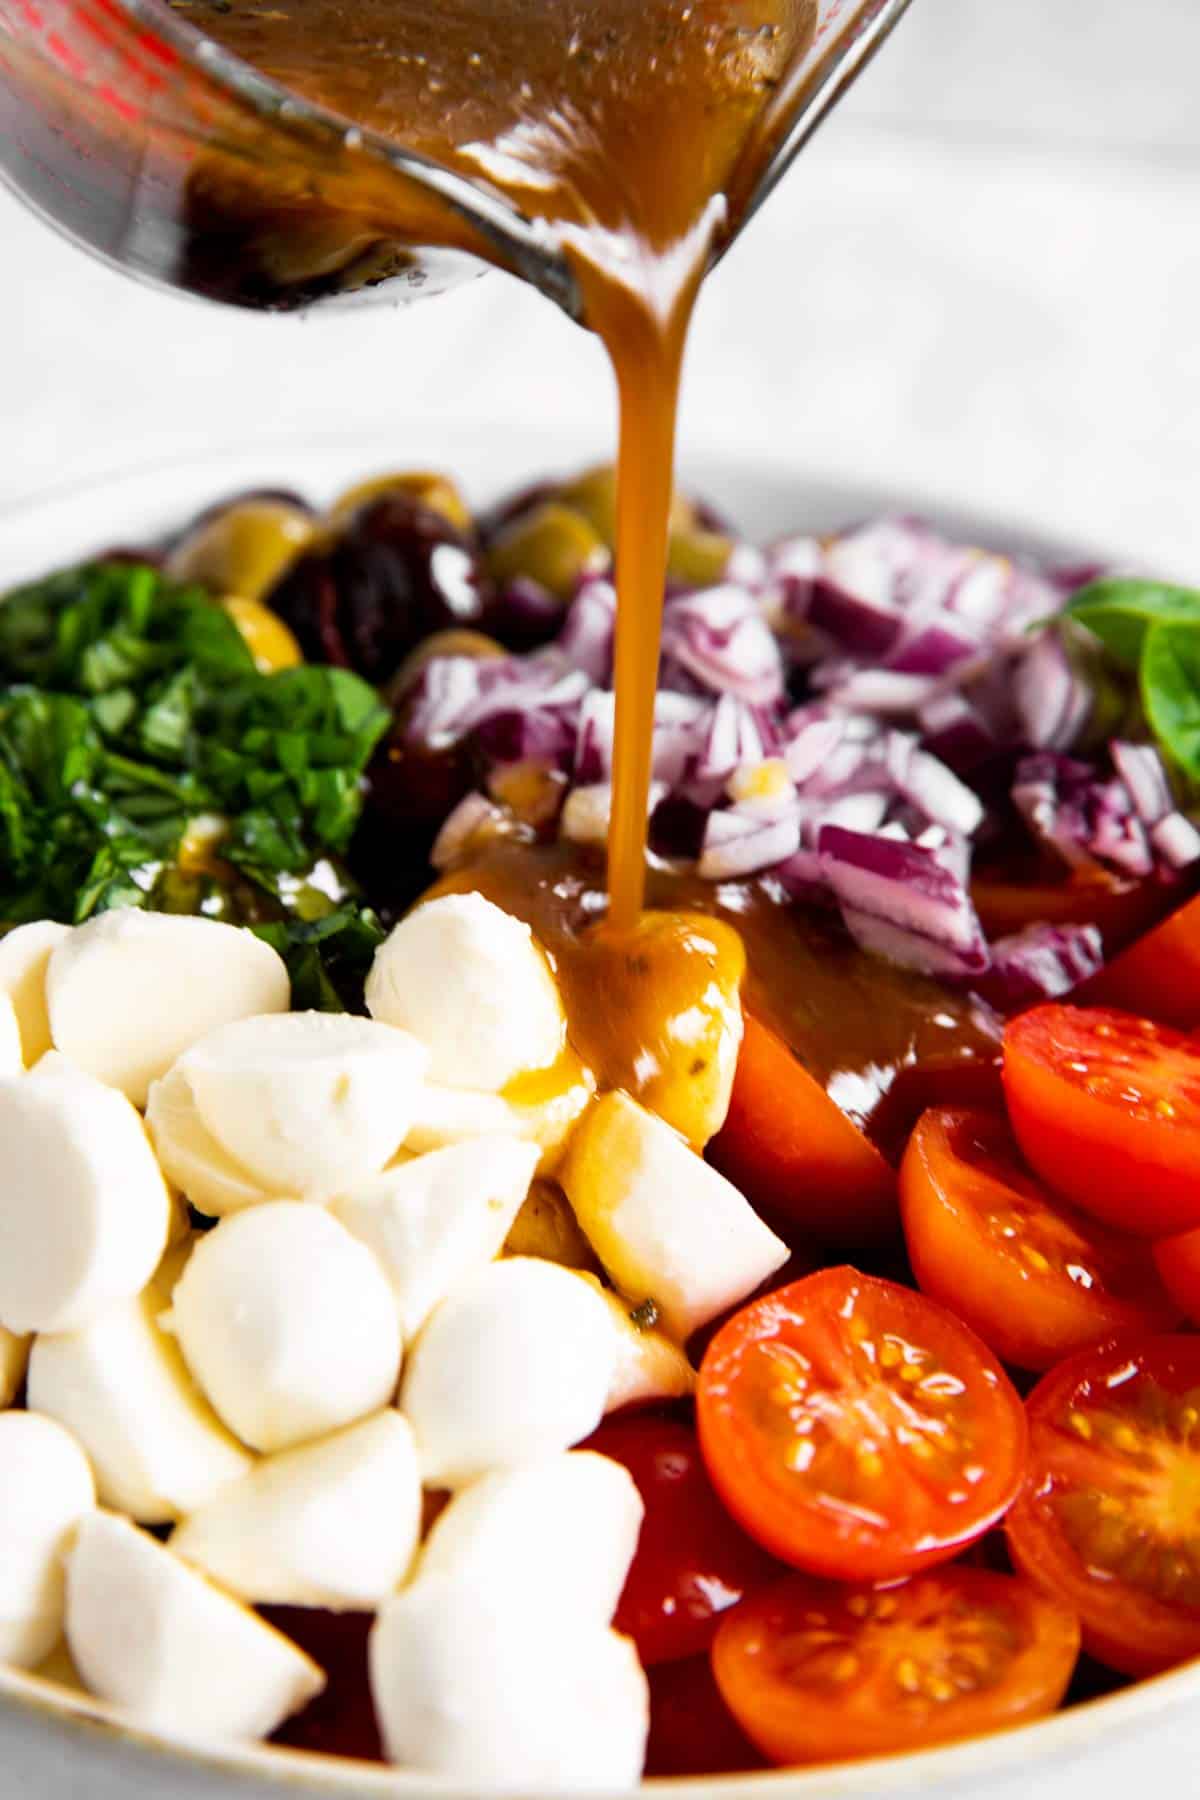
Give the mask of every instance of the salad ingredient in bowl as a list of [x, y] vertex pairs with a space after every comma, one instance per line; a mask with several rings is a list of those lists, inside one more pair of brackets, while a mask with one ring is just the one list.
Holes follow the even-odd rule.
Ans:
[[214, 509], [172, 541], [34, 582], [0, 605], [0, 994], [5, 1163], [0, 1176], [0, 1447], [0, 1533], [22, 1575], [3, 1591], [5, 1659], [30, 1670], [63, 1653], [96, 1702], [180, 1739], [277, 1739], [479, 1783], [621, 1787], [640, 1776], [874, 1756], [1033, 1721], [1070, 1695], [1080, 1653], [1124, 1677], [1173, 1666], [1200, 1642], [1187, 1488], [1197, 1374], [1180, 1315], [1196, 1316], [1200, 1184], [1192, 1180], [1187, 984], [1158, 1023], [1166, 962], [1188, 937], [1200, 858], [1181, 712], [1157, 632], [1185, 636], [1195, 608], [1182, 590], [1004, 559], [901, 518], [756, 549], [696, 502], [677, 503], [652, 753], [648, 911], [626, 928], [605, 901], [614, 722], [611, 479], [593, 471], [475, 518], [443, 478], [384, 480], [320, 517], [291, 497], [255, 496]]

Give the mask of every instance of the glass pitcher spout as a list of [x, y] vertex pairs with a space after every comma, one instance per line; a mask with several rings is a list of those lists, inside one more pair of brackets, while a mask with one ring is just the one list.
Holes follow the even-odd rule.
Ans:
[[[574, 319], [582, 315], [580, 288], [553, 224], [528, 216], [487, 181], [452, 169], [391, 138], [356, 126], [253, 69], [160, 0], [0, 0], [0, 179], [61, 232], [125, 272], [199, 296], [260, 309], [289, 309], [375, 299], [401, 303], [437, 293], [491, 264], [539, 289]], [[765, 112], [760, 130], [770, 134], [755, 165], [755, 181], [729, 206], [730, 226], [713, 250], [720, 256], [910, 0], [816, 0], [816, 37], [801, 64]]]

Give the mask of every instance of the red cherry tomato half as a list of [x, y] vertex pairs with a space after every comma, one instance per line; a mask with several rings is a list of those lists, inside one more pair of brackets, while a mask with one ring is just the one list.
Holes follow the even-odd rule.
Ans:
[[754, 1597], [722, 1624], [712, 1650], [716, 1680], [728, 1706], [747, 1734], [773, 1762], [784, 1765], [844, 1760], [912, 1750], [1028, 1722], [1055, 1709], [1067, 1689], [1079, 1652], [1079, 1625], [1073, 1615], [1024, 1580], [979, 1569], [956, 1567], [923, 1573], [894, 1588], [840, 1587], [795, 1577]]
[[1155, 1246], [1153, 1253], [1158, 1272], [1165, 1288], [1186, 1318], [1193, 1324], [1200, 1324], [1200, 1230], [1160, 1240]]
[[1174, 1030], [1123, 1013], [1053, 1004], [1038, 1007], [1009, 1022], [1004, 1039], [1004, 1084], [1013, 1130], [1029, 1164], [1057, 1193], [1121, 1230], [1156, 1238], [1200, 1226], [1200, 1046]]
[[1184, 906], [1132, 944], [1075, 993], [1075, 998], [1086, 1004], [1125, 1009], [1183, 1029], [1191, 1029], [1200, 1024], [1200, 897]]
[[856, 1246], [885, 1240], [896, 1233], [895, 1174], [881, 1154], [774, 1033], [747, 1014], [726, 1124], [708, 1148], [709, 1159], [761, 1210], [784, 1218], [815, 1238]]
[[1019, 1397], [995, 1358], [971, 1331], [943, 1308], [908, 1289], [843, 1268], [822, 1271], [745, 1307], [717, 1334], [704, 1357], [696, 1398], [700, 1441], [713, 1484], [732, 1513], [758, 1541], [782, 1559], [813, 1573], [839, 1579], [890, 1579], [947, 1558], [982, 1534], [1006, 1509], [1021, 1483], [1026, 1459], [1026, 1423]]
[[766, 1766], [762, 1755], [750, 1741], [729, 1710], [717, 1686], [708, 1654], [656, 1666], [648, 1671], [650, 1695], [650, 1721], [645, 1771], [648, 1776], [701, 1776], [759, 1770]]
[[1025, 1167], [1005, 1121], [981, 1112], [930, 1111], [918, 1122], [901, 1167], [901, 1205], [910, 1261], [921, 1289], [953, 1310], [1005, 1361], [1024, 1369], [1045, 1370], [1067, 1356], [1124, 1331], [1164, 1331], [1178, 1322], [1178, 1313], [1161, 1284], [1148, 1246], [1054, 1200]]
[[707, 1648], [722, 1613], [776, 1576], [779, 1568], [732, 1520], [713, 1492], [694, 1430], [688, 1425], [647, 1415], [607, 1420], [583, 1446], [623, 1463], [634, 1479], [646, 1508], [637, 1551], [614, 1619], [616, 1629], [634, 1639], [644, 1666], [693, 1656]]
[[1109, 954], [1119, 951], [1164, 917], [1176, 892], [1155, 880], [1126, 881], [1102, 872], [1077, 874], [1058, 880], [1032, 878], [1027, 881], [995, 878], [985, 869], [974, 876], [970, 892], [988, 939], [1010, 936], [1034, 924], [1096, 924]]
[[1200, 1654], [1200, 1474], [1200, 1337], [1166, 1336], [1122, 1341], [1072, 1358], [1043, 1379], [1028, 1399], [1032, 1449], [1030, 1479], [1006, 1521], [1010, 1550], [1017, 1567], [1081, 1617], [1084, 1648], [1109, 1667], [1136, 1676], [1157, 1672]]

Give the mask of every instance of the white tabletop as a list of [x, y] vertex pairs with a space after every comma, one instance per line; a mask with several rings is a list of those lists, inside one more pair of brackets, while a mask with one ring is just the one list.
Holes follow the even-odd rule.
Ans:
[[[1185, 0], [917, 0], [895, 40], [707, 287], [691, 349], [682, 428], [685, 447], [721, 446], [883, 486], [919, 505], [939, 500], [1133, 554], [1179, 574], [1200, 574], [1200, 206], [1200, 116], [1194, 104], [1194, 71], [1200, 64], [1200, 9]], [[311, 321], [253, 317], [143, 289], [78, 255], [0, 194], [0, 504], [72, 480], [236, 440], [286, 441], [360, 429], [376, 437], [393, 420], [438, 412], [499, 426], [512, 418], [591, 428], [600, 455], [611, 439], [610, 383], [598, 347], [535, 295], [496, 275], [402, 314], [376, 309]]]

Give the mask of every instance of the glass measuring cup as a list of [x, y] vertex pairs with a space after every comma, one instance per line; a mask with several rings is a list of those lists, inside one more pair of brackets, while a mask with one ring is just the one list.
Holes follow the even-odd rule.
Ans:
[[[257, 307], [294, 307], [374, 297], [403, 301], [438, 292], [490, 262], [528, 281], [577, 318], [582, 303], [551, 226], [523, 214], [493, 189], [300, 99], [231, 55], [158, 0], [0, 0], [0, 177], [59, 231], [127, 272], [202, 296]], [[814, 43], [767, 108], [758, 126], [755, 185], [736, 207], [739, 228], [758, 209], [800, 149], [905, 11], [911, 0], [818, 0]], [[395, 236], [397, 183], [404, 188], [405, 237]]]

